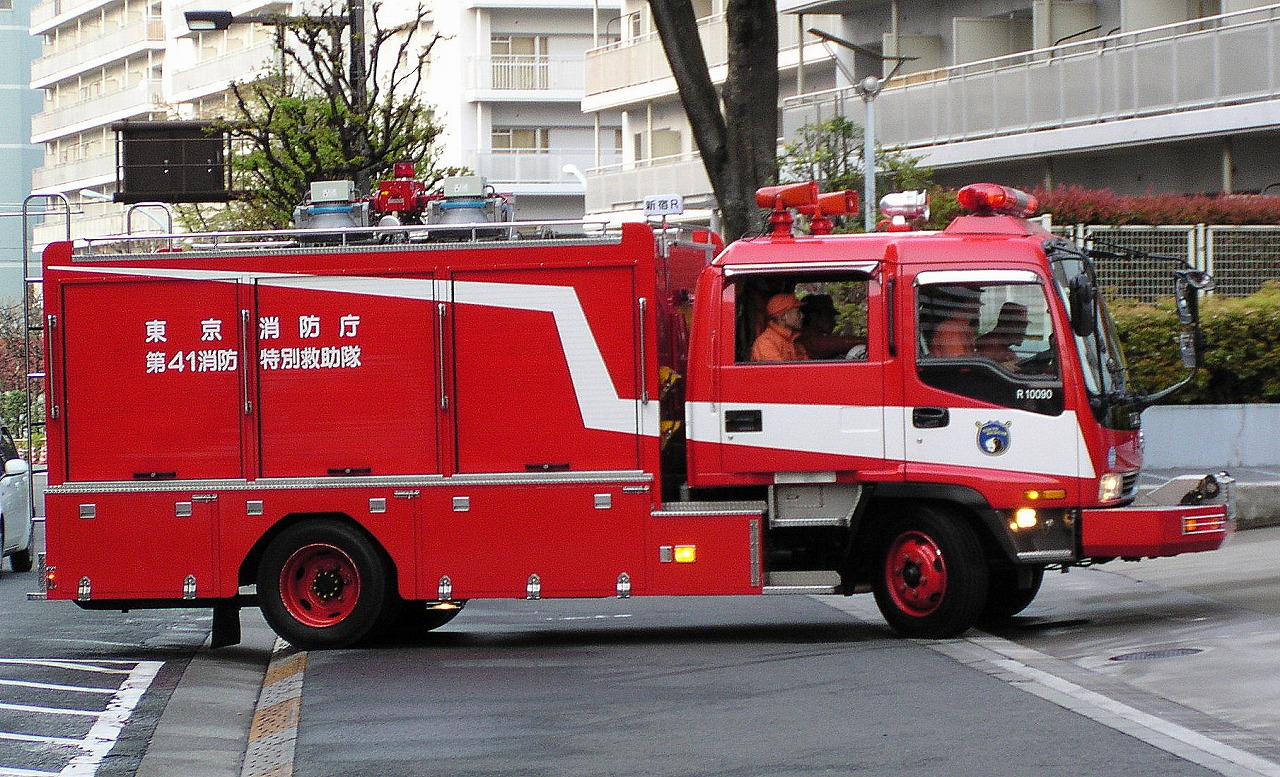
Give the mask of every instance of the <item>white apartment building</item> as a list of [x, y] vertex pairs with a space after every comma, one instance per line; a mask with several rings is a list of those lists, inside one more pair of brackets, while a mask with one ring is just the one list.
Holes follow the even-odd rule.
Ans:
[[[124, 207], [102, 200], [116, 189], [116, 139], [110, 125], [123, 120], [209, 118], [227, 114], [229, 81], [250, 79], [279, 58], [273, 26], [240, 22], [223, 31], [190, 32], [182, 13], [189, 10], [229, 10], [237, 16], [303, 12], [297, 2], [202, 0], [41, 0], [32, 11], [31, 30], [43, 40], [42, 54], [32, 65], [32, 85], [45, 93], [44, 110], [33, 119], [32, 140], [45, 148], [44, 165], [34, 173], [33, 191], [67, 196], [76, 212], [71, 221], [73, 236], [123, 231], [126, 227]], [[466, 167], [487, 178], [498, 191], [514, 193], [521, 218], [581, 217], [585, 185], [572, 172], [617, 160], [617, 122], [606, 115], [584, 116], [580, 109], [585, 51], [600, 43], [610, 24], [616, 31], [618, 3], [587, 0], [438, 0], [429, 7], [429, 23], [446, 37], [436, 48], [421, 98], [436, 107], [445, 128], [442, 164]], [[36, 229], [36, 244], [64, 236], [63, 221], [52, 220]], [[388, 5], [388, 14], [404, 13], [410, 6]]]
[[[939, 182], [954, 185], [986, 179], [1023, 187], [1074, 184], [1131, 193], [1156, 192], [1195, 193], [1280, 191], [1280, 133], [1280, 4], [1239, 0], [780, 0], [783, 141], [807, 123], [839, 115], [865, 123], [865, 104], [849, 84], [867, 75], [886, 76], [893, 65], [828, 43], [801, 31], [817, 27], [869, 51], [910, 57], [875, 100], [875, 137], [882, 146], [903, 148], [936, 169]], [[592, 171], [588, 211], [630, 209], [656, 181], [680, 181], [686, 196], [708, 192], [655, 34], [650, 31], [645, 2], [624, 3], [624, 40], [589, 52], [586, 110], [624, 110], [624, 130], [633, 140], [619, 166]], [[724, 0], [703, 0], [702, 37], [716, 77], [724, 76]]]
[[584, 171], [620, 162], [621, 136], [617, 111], [604, 111], [589, 115], [582, 113], [586, 51], [617, 35], [620, 0], [455, 0], [436, 3], [432, 15], [435, 29], [446, 37], [437, 43], [426, 90], [445, 128], [443, 165], [465, 167], [486, 178], [498, 191], [515, 195], [516, 215], [520, 219], [577, 218], [584, 214]]

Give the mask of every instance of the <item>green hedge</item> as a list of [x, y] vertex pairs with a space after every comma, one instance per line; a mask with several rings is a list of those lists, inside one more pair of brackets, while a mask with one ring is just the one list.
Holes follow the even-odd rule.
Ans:
[[[1243, 298], [1210, 297], [1201, 302], [1201, 322], [1206, 342], [1205, 365], [1193, 383], [1166, 400], [1166, 404], [1280, 403], [1280, 284], [1269, 282], [1256, 294]], [[1121, 300], [1112, 302], [1112, 309], [1132, 374], [1141, 390], [1155, 391], [1177, 382], [1184, 376], [1177, 344], [1180, 326], [1172, 304], [1148, 305]]]

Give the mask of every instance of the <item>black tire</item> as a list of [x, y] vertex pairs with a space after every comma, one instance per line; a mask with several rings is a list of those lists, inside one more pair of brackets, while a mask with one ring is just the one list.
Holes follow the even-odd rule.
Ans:
[[33, 528], [29, 523], [28, 532], [27, 546], [24, 550], [15, 551], [10, 557], [10, 561], [12, 568], [15, 573], [23, 573], [31, 571], [33, 567], [33, 558], [32, 545], [34, 541], [34, 533]]
[[287, 528], [267, 546], [258, 568], [257, 587], [260, 606], [266, 620], [276, 633], [296, 647], [304, 650], [333, 649], [353, 646], [374, 632], [394, 598], [391, 565], [379, 548], [355, 527], [339, 521], [326, 519], [303, 522]]
[[938, 507], [919, 505], [911, 507], [882, 534], [873, 581], [873, 590], [878, 607], [888, 623], [900, 635], [911, 638], [943, 639], [957, 636], [977, 623], [986, 603], [988, 588], [988, 567], [980, 541], [972, 525], [962, 516]]
[[1005, 623], [1029, 606], [1039, 592], [1044, 576], [1044, 567], [1031, 567], [1031, 585], [1026, 588], [1019, 588], [1018, 569], [1008, 565], [997, 565], [989, 569], [989, 581], [987, 601], [979, 623], [994, 625]]
[[400, 600], [394, 616], [384, 630], [385, 638], [390, 640], [419, 638], [430, 632], [447, 624], [457, 616], [465, 605], [465, 601], [454, 602], [455, 607], [445, 608], [433, 608], [434, 602], [412, 601]]

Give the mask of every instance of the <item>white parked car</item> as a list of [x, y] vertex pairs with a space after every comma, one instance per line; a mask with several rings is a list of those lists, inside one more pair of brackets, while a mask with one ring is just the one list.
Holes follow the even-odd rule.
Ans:
[[3, 557], [8, 557], [14, 572], [31, 571], [33, 564], [33, 526], [31, 505], [30, 468], [29, 463], [20, 457], [15, 441], [7, 428], [0, 427], [0, 455], [3, 459], [3, 474], [0, 478], [0, 547], [3, 551]]

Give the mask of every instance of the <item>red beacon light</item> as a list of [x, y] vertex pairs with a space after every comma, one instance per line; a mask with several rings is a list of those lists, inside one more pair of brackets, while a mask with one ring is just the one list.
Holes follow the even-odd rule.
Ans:
[[797, 210], [809, 217], [809, 230], [811, 235], [827, 235], [833, 231], [834, 225], [830, 217], [856, 215], [858, 211], [858, 197], [855, 192], [847, 190], [818, 194], [817, 202], [813, 205], [799, 206]]
[[1038, 201], [1032, 196], [1019, 190], [997, 184], [985, 183], [978, 183], [963, 187], [956, 195], [961, 208], [975, 215], [1007, 215], [1025, 218], [1034, 214], [1038, 207]]
[[770, 236], [774, 238], [790, 238], [793, 221], [789, 209], [815, 205], [818, 197], [818, 186], [812, 182], [763, 187], [755, 193], [758, 207], [772, 209], [769, 218]]

